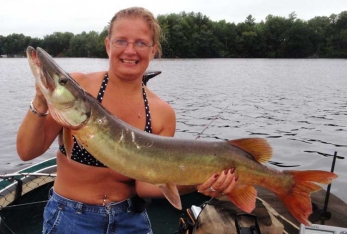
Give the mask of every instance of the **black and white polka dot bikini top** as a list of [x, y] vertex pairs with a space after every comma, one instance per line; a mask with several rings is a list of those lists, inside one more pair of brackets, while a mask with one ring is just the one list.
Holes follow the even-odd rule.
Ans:
[[[72, 150], [71, 159], [77, 162], [88, 165], [93, 166], [102, 167], [106, 167], [106, 165], [105, 165], [99, 161], [94, 157], [85, 149], [82, 146], [80, 147], [76, 140], [74, 136], [73, 137], [74, 144]], [[149, 106], [145, 89], [143, 84], [142, 89], [142, 90], [145, 108], [146, 114], [146, 125], [144, 131], [150, 133], [152, 132], [151, 121]], [[107, 73], [104, 78], [99, 92], [97, 98], [97, 99], [101, 104], [106, 89], [109, 78]], [[66, 155], [66, 151], [64, 145], [59, 145], [59, 149], [62, 153]]]

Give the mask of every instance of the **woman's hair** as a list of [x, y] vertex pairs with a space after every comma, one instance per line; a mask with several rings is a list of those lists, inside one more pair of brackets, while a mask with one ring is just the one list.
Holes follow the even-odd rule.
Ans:
[[162, 54], [162, 48], [160, 42], [161, 28], [158, 22], [155, 18], [151, 12], [144, 8], [140, 7], [132, 7], [125, 9], [121, 10], [115, 14], [111, 20], [111, 21], [108, 28], [108, 37], [111, 38], [113, 24], [116, 20], [124, 18], [140, 18], [144, 20], [149, 26], [152, 32], [153, 38], [153, 44], [156, 44], [158, 48], [157, 52], [157, 56], [160, 58]]

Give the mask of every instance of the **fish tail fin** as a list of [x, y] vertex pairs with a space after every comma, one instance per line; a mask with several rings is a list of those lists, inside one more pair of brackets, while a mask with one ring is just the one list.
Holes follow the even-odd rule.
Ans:
[[330, 184], [333, 179], [337, 178], [337, 175], [331, 172], [321, 171], [317, 170], [297, 171], [288, 170], [286, 171], [282, 171], [286, 174], [290, 174], [293, 178], [293, 186], [285, 191], [280, 189], [273, 191], [284, 204], [293, 216], [300, 222], [306, 225], [310, 225], [311, 224], [308, 218], [312, 212], [312, 208], [310, 196], [311, 193], [316, 192], [323, 189], [315, 183], [326, 184]]

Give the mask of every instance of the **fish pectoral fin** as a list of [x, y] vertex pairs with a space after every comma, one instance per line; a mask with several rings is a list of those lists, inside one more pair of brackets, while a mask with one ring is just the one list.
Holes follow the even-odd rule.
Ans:
[[270, 145], [265, 138], [244, 138], [242, 139], [230, 140], [229, 143], [230, 144], [239, 148], [245, 151], [251, 155], [252, 155], [255, 160], [261, 163], [262, 163], [266, 162], [270, 160], [272, 156], [272, 149]]
[[162, 191], [164, 195], [171, 204], [176, 208], [180, 210], [182, 210], [182, 207], [179, 193], [177, 188], [175, 184], [162, 184], [164, 185], [159, 185], [159, 186]]
[[252, 186], [239, 186], [233, 189], [231, 193], [226, 196], [238, 207], [244, 211], [248, 213], [252, 212], [254, 210], [256, 201], [257, 193], [256, 189]]
[[63, 141], [67, 157], [68, 157], [68, 161], [69, 160], [71, 159], [71, 155], [73, 147], [74, 144], [71, 130], [67, 128], [63, 128]]

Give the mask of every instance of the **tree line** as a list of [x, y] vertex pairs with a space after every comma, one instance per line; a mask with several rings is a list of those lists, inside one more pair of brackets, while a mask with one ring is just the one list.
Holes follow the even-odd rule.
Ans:
[[[188, 12], [175, 13], [164, 15], [158, 15], [157, 19], [162, 28], [162, 34], [161, 41], [164, 58], [306, 58], [310, 57], [331, 58], [347, 58], [347, 11], [343, 11], [339, 14], [332, 14], [328, 16], [317, 16], [307, 21], [298, 19], [294, 11], [287, 17], [268, 15], [264, 21], [257, 23], [251, 14], [244, 21], [236, 24], [224, 21], [213, 21], [201, 13]], [[35, 47], [39, 46], [55, 57], [91, 57], [106, 58], [107, 56], [104, 46], [104, 40], [107, 35], [107, 25], [100, 33], [92, 31], [74, 35], [70, 32], [55, 32], [42, 38], [34, 38], [20, 34], [11, 34], [5, 37], [0, 35], [0, 55], [11, 57], [15, 55], [24, 56], [24, 51], [28, 45]]]

